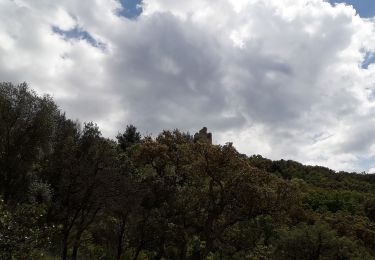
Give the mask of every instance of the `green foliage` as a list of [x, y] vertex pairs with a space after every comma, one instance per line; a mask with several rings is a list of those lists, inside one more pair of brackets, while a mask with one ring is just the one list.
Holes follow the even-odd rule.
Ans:
[[117, 142], [103, 137], [97, 125], [91, 122], [82, 126], [68, 119], [59, 111], [51, 98], [38, 96], [24, 84], [0, 83], [0, 195], [4, 200], [0, 200], [0, 259], [239, 259], [375, 259], [375, 176], [333, 171], [324, 167], [308, 166], [289, 160], [272, 161], [259, 155], [248, 157], [238, 152], [231, 143], [224, 145], [213, 145], [207, 142], [195, 142], [190, 134], [175, 130], [171, 131], [165, 130], [156, 137], [142, 137], [135, 126], [129, 125], [122, 134], [117, 135]]
[[35, 181], [30, 183], [29, 187], [28, 196], [28, 201], [33, 204], [48, 204], [51, 202], [52, 198], [52, 190], [49, 184], [38, 181]]
[[134, 125], [128, 125], [127, 127], [126, 125], [126, 129], [123, 134], [118, 134], [117, 137], [116, 137], [121, 148], [122, 149], [125, 151], [126, 150], [133, 145], [139, 143], [141, 140], [141, 136], [137, 129]]
[[279, 230], [279, 235], [280, 239], [277, 242], [277, 248], [274, 257], [276, 259], [373, 259], [360, 244], [356, 241], [344, 236], [338, 236], [336, 231], [331, 228], [330, 226], [325, 223], [319, 223], [319, 222], [313, 225], [308, 225], [303, 223], [291, 228], [283, 229]]
[[347, 211], [352, 214], [356, 213], [361, 211], [364, 199], [364, 195], [357, 192], [343, 191], [316, 190], [305, 194], [304, 199], [305, 206], [315, 211], [329, 211], [333, 212], [342, 211]]
[[10, 83], [0, 83], [0, 194], [2, 194], [5, 201], [12, 200], [20, 200], [24, 199], [24, 192], [27, 188], [35, 164], [49, 153], [51, 148], [50, 143], [53, 134], [54, 126], [54, 120], [57, 114], [57, 108], [51, 98], [47, 96], [42, 98], [37, 96], [34, 92], [29, 89], [26, 83], [15, 86]]
[[44, 251], [49, 249], [51, 242], [51, 236], [54, 230], [52, 226], [48, 226], [45, 222], [44, 224], [45, 219], [46, 210], [43, 205], [29, 204], [18, 205], [15, 209], [9, 209], [2, 199], [0, 201], [0, 259], [40, 259]]

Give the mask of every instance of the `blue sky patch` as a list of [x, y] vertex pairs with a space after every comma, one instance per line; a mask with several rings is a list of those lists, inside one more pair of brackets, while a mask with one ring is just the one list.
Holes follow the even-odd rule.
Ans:
[[122, 5], [122, 10], [120, 10], [118, 14], [121, 16], [123, 16], [130, 19], [134, 19], [138, 17], [142, 12], [143, 11], [141, 6], [142, 0], [119, 0]]
[[86, 31], [79, 29], [81, 28], [75, 27], [74, 29], [68, 30], [63, 30], [55, 26], [52, 27], [53, 32], [63, 36], [66, 39], [83, 39], [85, 40], [93, 46], [99, 48], [104, 49], [105, 45], [101, 42], [98, 41], [93, 37]]
[[367, 18], [374, 17], [375, 15], [375, 0], [330, 0], [328, 1], [332, 4], [337, 3], [345, 3], [353, 6], [356, 10], [359, 15], [363, 18]]
[[367, 54], [366, 52], [365, 58], [361, 66], [364, 69], [368, 69], [368, 66], [371, 64], [375, 63], [375, 53], [368, 52]]

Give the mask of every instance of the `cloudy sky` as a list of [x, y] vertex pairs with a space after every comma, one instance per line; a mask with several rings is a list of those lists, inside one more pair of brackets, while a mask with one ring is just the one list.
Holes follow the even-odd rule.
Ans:
[[144, 134], [157, 134], [160, 130], [178, 128], [193, 133], [205, 125], [213, 134], [215, 143], [233, 142], [240, 151], [249, 154], [259, 154], [272, 159], [293, 159], [308, 164], [319, 164], [338, 170], [374, 171], [375, 165], [375, 52], [375, 0], [334, 1], [312, 0], [194, 0], [185, 1], [167, 0], [53, 0], [0, 0], [0, 81], [27, 82], [40, 93], [50, 93], [70, 118], [97, 122], [105, 136], [113, 137], [129, 123], [135, 124]]

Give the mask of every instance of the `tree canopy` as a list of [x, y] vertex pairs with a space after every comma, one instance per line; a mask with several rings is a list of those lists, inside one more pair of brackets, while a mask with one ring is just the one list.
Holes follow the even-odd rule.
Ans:
[[335, 171], [320, 166], [306, 166], [294, 161], [272, 161], [259, 155], [247, 156], [239, 153], [231, 143], [216, 145], [199, 139], [179, 130], [165, 130], [155, 137], [143, 137], [134, 125], [129, 125], [113, 140], [103, 137], [98, 126], [92, 122], [81, 124], [68, 119], [49, 96], [40, 97], [24, 83], [17, 85], [10, 83], [0, 83], [0, 259], [230, 259], [375, 259], [375, 176]]

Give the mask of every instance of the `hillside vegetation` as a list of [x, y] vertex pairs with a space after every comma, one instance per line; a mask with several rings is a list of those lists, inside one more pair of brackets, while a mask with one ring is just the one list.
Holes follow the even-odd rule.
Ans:
[[141, 136], [135, 126], [129, 125], [113, 140], [104, 137], [95, 123], [89, 122], [82, 125], [65, 117], [51, 98], [38, 96], [24, 84], [0, 83], [0, 259], [297, 259], [375, 259], [375, 176], [334, 171], [323, 167], [306, 166], [293, 161], [272, 161], [257, 155], [249, 157], [238, 152], [232, 144], [215, 145], [178, 130], [164, 131], [155, 138]]

